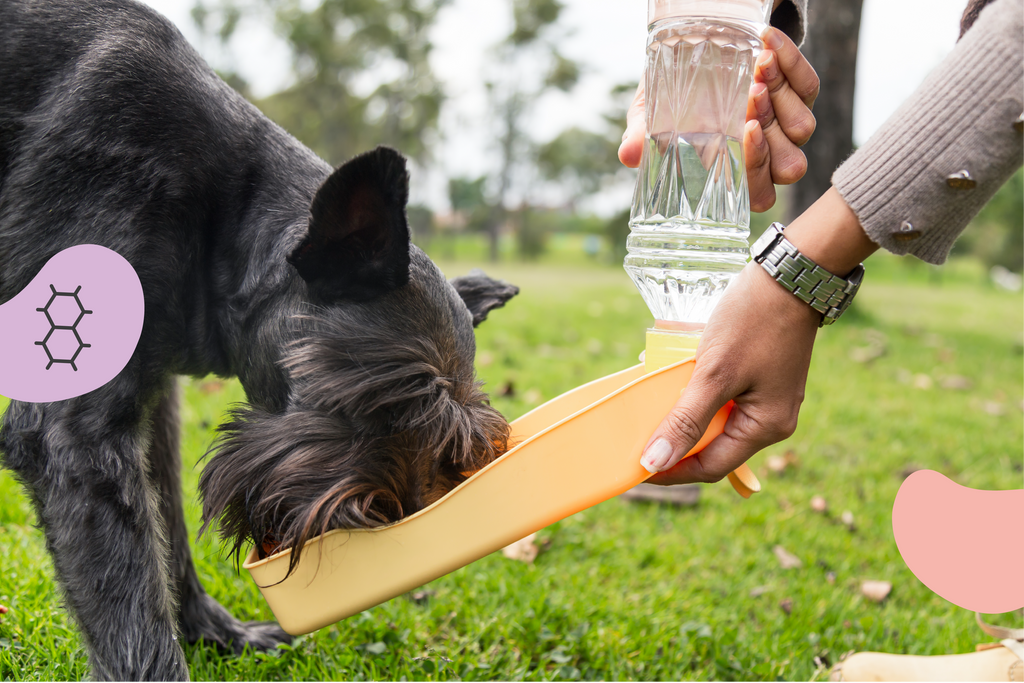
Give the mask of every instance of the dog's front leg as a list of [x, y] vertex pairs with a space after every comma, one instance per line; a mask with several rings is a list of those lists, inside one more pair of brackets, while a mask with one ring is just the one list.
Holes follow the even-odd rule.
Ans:
[[159, 496], [160, 510], [170, 549], [169, 574], [178, 599], [177, 610], [178, 626], [183, 641], [193, 643], [202, 640], [240, 654], [247, 646], [259, 650], [270, 650], [280, 643], [288, 643], [293, 639], [274, 622], [240, 622], [205, 591], [197, 575], [192, 559], [182, 503], [180, 442], [178, 412], [179, 391], [176, 382], [171, 381], [154, 410], [152, 420], [152, 436], [147, 460], [151, 484]]
[[115, 394], [110, 385], [85, 397], [52, 404], [11, 403], [0, 436], [6, 465], [15, 471], [29, 490], [68, 606], [83, 635], [94, 677], [105, 680], [187, 680], [187, 662], [175, 634], [174, 606], [166, 569], [166, 551], [156, 498], [147, 481], [144, 453], [148, 439], [144, 409], [128, 391]]

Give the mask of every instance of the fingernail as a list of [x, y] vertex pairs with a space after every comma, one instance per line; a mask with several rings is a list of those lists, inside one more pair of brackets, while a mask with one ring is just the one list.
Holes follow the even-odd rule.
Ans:
[[765, 116], [769, 112], [770, 104], [770, 97], [767, 88], [759, 89], [759, 91], [754, 96], [754, 100], [755, 108], [759, 115], [760, 116]]
[[752, 131], [751, 139], [754, 144], [758, 149], [765, 145], [765, 141], [763, 129], [758, 121], [757, 124]]
[[663, 438], [659, 438], [646, 451], [641, 461], [642, 466], [649, 472], [654, 473], [660, 472], [668, 462], [671, 457], [673, 449], [670, 443]]
[[746, 129], [750, 134], [752, 144], [756, 147], [760, 147], [763, 143], [763, 135], [760, 124], [756, 119], [752, 119], [745, 124]]
[[784, 43], [781, 33], [775, 28], [770, 27], [763, 33], [762, 37], [767, 48], [772, 50], [776, 50], [782, 47]]

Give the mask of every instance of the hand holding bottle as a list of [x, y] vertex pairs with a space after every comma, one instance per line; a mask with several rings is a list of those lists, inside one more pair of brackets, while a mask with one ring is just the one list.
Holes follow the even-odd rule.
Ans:
[[[773, 207], [776, 198], [774, 184], [792, 184], [806, 173], [806, 160], [799, 147], [808, 140], [815, 127], [815, 120], [811, 108], [818, 93], [819, 80], [813, 69], [790, 38], [776, 28], [768, 28], [762, 36], [766, 46], [758, 57], [747, 106], [747, 122], [744, 132], [744, 154], [748, 177], [751, 210], [761, 212]], [[642, 80], [627, 113], [627, 126], [618, 154], [620, 161], [629, 168], [636, 168], [640, 163], [645, 133], [645, 100], [644, 85]]]
[[[813, 345], [822, 315], [784, 289], [753, 261], [730, 284], [701, 336], [694, 373], [681, 398], [650, 439], [641, 463], [650, 471], [657, 472], [649, 481], [660, 485], [718, 481], [763, 448], [789, 437], [796, 427]], [[810, 258], [831, 272], [844, 276], [878, 248], [865, 234], [855, 214], [833, 187], [786, 229], [786, 237]], [[702, 435], [715, 412], [730, 399], [736, 402], [723, 433], [698, 454], [682, 459]]]

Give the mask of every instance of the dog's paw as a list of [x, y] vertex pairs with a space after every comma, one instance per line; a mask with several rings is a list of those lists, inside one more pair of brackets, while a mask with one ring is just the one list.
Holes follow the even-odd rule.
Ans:
[[240, 654], [248, 647], [260, 651], [273, 650], [278, 644], [291, 642], [293, 637], [281, 629], [275, 622], [266, 621], [243, 622], [234, 618], [228, 611], [209, 595], [203, 594], [201, 598], [188, 605], [182, 605], [179, 627], [184, 641], [190, 643], [202, 641], [215, 644], [220, 648]]
[[291, 643], [294, 638], [279, 627], [275, 621], [252, 621], [250, 622], [235, 622], [240, 633], [231, 639], [231, 649], [237, 654], [241, 654], [247, 645], [255, 650], [263, 651], [272, 650], [280, 643]]

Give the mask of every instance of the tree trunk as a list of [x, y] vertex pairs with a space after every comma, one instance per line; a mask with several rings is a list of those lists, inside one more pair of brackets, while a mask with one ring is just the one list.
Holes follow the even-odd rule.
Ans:
[[499, 187], [495, 205], [492, 209], [488, 228], [489, 238], [489, 255], [491, 263], [499, 261], [500, 232], [508, 217], [508, 212], [505, 206], [506, 196], [511, 186], [513, 168], [516, 162], [516, 153], [522, 133], [520, 129], [522, 122], [522, 115], [525, 109], [527, 98], [520, 90], [516, 89], [500, 105], [504, 127], [501, 143], [502, 165], [499, 177]]
[[786, 217], [787, 223], [799, 215], [831, 187], [831, 174], [849, 155], [853, 149], [853, 114], [856, 61], [863, 0], [810, 0], [808, 4], [809, 22], [807, 37], [801, 50], [818, 74], [820, 81], [820, 92], [813, 110], [818, 125], [809, 142], [802, 148], [807, 158], [808, 168], [806, 176], [789, 189], [786, 205]]

